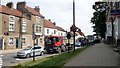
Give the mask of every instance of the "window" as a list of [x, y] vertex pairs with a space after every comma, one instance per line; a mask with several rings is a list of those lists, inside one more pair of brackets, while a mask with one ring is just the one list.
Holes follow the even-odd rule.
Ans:
[[35, 32], [41, 32], [41, 26], [39, 25], [35, 25]]
[[41, 32], [41, 27], [39, 25], [39, 32]]
[[14, 20], [15, 17], [11, 15], [9, 17], [9, 31], [14, 31], [15, 19]]
[[36, 26], [36, 32], [40, 32], [37, 30], [39, 30], [38, 26]]
[[63, 35], [61, 32], [61, 37]]
[[9, 38], [9, 43], [10, 45], [13, 44], [14, 40], [13, 42], [13, 38]]
[[40, 38], [40, 43], [42, 43], [42, 38]]
[[26, 19], [24, 17], [22, 20], [22, 32], [26, 32]]
[[56, 30], [54, 30], [54, 34], [56, 34]]
[[47, 29], [47, 34], [49, 34], [49, 29]]
[[25, 38], [22, 38], [22, 43], [25, 43]]
[[10, 23], [9, 26], [9, 31], [14, 31], [14, 24]]
[[14, 16], [10, 15], [9, 18], [9, 22], [15, 22]]
[[35, 47], [32, 49], [41, 49], [41, 47], [37, 46], [39, 47]]

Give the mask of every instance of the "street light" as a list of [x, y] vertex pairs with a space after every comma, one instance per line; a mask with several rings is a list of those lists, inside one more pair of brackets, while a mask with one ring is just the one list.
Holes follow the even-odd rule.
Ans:
[[73, 25], [72, 29], [74, 34], [74, 53], [75, 51], [75, 35], [76, 30], [75, 26], [76, 28], [75, 23], [75, 0], [73, 0]]

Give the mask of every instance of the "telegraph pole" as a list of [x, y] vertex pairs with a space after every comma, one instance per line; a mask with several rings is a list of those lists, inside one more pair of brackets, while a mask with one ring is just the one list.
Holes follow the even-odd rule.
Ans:
[[[34, 33], [34, 23], [32, 26], [32, 32], [33, 30], [32, 35], [33, 42], [33, 46], [34, 48], [35, 44], [35, 41], [36, 37]], [[33, 57], [33, 61], [35, 61], [35, 49], [33, 48]]]
[[[73, 27], [77, 27], [75, 25], [75, 0], [73, 0]], [[73, 30], [74, 36], [74, 53], [75, 51], [75, 34], [76, 30], [75, 29]]]

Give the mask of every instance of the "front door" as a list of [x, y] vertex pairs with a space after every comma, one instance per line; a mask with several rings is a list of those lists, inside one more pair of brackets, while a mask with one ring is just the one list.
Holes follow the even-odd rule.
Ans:
[[19, 48], [19, 40], [20, 39], [16, 38], [16, 48]]
[[0, 50], [2, 50], [3, 40], [4, 39], [0, 38]]

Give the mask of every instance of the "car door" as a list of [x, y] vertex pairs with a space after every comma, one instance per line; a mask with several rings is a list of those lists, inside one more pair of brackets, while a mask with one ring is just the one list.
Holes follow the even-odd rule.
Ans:
[[35, 53], [36, 55], [40, 55], [41, 51], [41, 47], [40, 46], [36, 46], [38, 47], [35, 47]]

